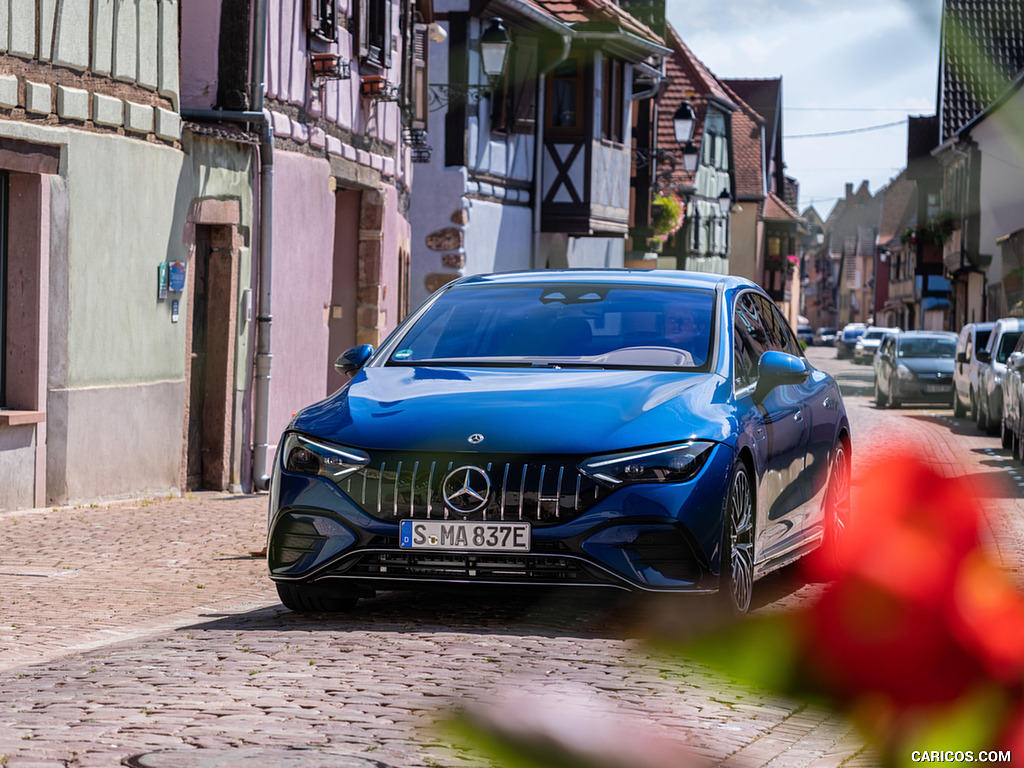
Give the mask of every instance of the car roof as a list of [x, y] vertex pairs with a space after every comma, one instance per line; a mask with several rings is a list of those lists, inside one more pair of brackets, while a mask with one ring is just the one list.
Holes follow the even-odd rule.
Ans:
[[731, 288], [747, 287], [763, 290], [753, 282], [738, 276], [676, 270], [608, 269], [578, 268], [574, 269], [521, 271], [465, 276], [450, 285], [493, 284], [522, 285], [552, 283], [601, 283], [635, 285], [654, 285], [672, 287], [714, 289], [720, 286]]
[[896, 335], [896, 338], [919, 337], [924, 337], [943, 338], [956, 340], [957, 334], [953, 332], [947, 331], [921, 330], [908, 330]]

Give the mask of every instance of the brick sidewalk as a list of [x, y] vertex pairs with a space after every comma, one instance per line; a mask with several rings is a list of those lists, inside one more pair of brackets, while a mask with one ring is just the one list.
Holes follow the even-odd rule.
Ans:
[[0, 669], [44, 660], [182, 626], [199, 617], [277, 604], [276, 592], [266, 576], [265, 561], [250, 554], [264, 547], [268, 497], [197, 493], [174, 499], [50, 510], [33, 510], [0, 513], [0, 581], [5, 599], [0, 628]]

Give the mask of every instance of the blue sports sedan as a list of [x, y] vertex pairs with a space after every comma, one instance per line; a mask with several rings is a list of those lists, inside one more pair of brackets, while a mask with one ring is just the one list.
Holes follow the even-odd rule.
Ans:
[[442, 288], [395, 330], [377, 351], [365, 345], [348, 350], [336, 363], [351, 379], [341, 390], [296, 414], [280, 440], [272, 474], [267, 563], [283, 604], [294, 611], [344, 611], [379, 589], [422, 588], [438, 584], [571, 585], [641, 591], [716, 593], [727, 609], [741, 614], [749, 608], [754, 580], [822, 545], [835, 546], [849, 521], [850, 427], [838, 385], [829, 375], [810, 366], [783, 314], [763, 290], [742, 278], [675, 271], [566, 270], [465, 277]]

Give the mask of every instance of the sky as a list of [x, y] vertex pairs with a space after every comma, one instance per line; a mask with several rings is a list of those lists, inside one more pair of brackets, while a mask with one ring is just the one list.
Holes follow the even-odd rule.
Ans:
[[941, 0], [857, 0], [853, 3], [834, 0], [667, 0], [667, 18], [697, 57], [719, 78], [782, 78], [784, 157], [788, 175], [799, 181], [799, 213], [813, 205], [824, 220], [851, 182], [856, 190], [864, 180], [874, 194], [906, 167], [907, 115], [935, 115]]

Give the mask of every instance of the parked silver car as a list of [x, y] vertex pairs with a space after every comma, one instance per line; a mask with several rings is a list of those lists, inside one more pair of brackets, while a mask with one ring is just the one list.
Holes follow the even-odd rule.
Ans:
[[953, 379], [953, 408], [955, 417], [962, 417], [969, 412], [972, 420], [977, 420], [977, 409], [978, 373], [979, 363], [976, 355], [977, 351], [985, 348], [992, 330], [996, 326], [994, 322], [967, 323], [961, 328], [958, 338]]
[[996, 321], [985, 349], [976, 352], [979, 363], [976, 424], [980, 430], [989, 434], [996, 434], [1000, 429], [1003, 410], [1003, 378], [1007, 372], [1007, 361], [1024, 331], [1024, 319], [1016, 318], [1003, 318]]
[[854, 350], [854, 362], [860, 364], [871, 364], [876, 353], [882, 341], [887, 335], [899, 333], [901, 329], [896, 327], [869, 326], [865, 332], [856, 343]]

